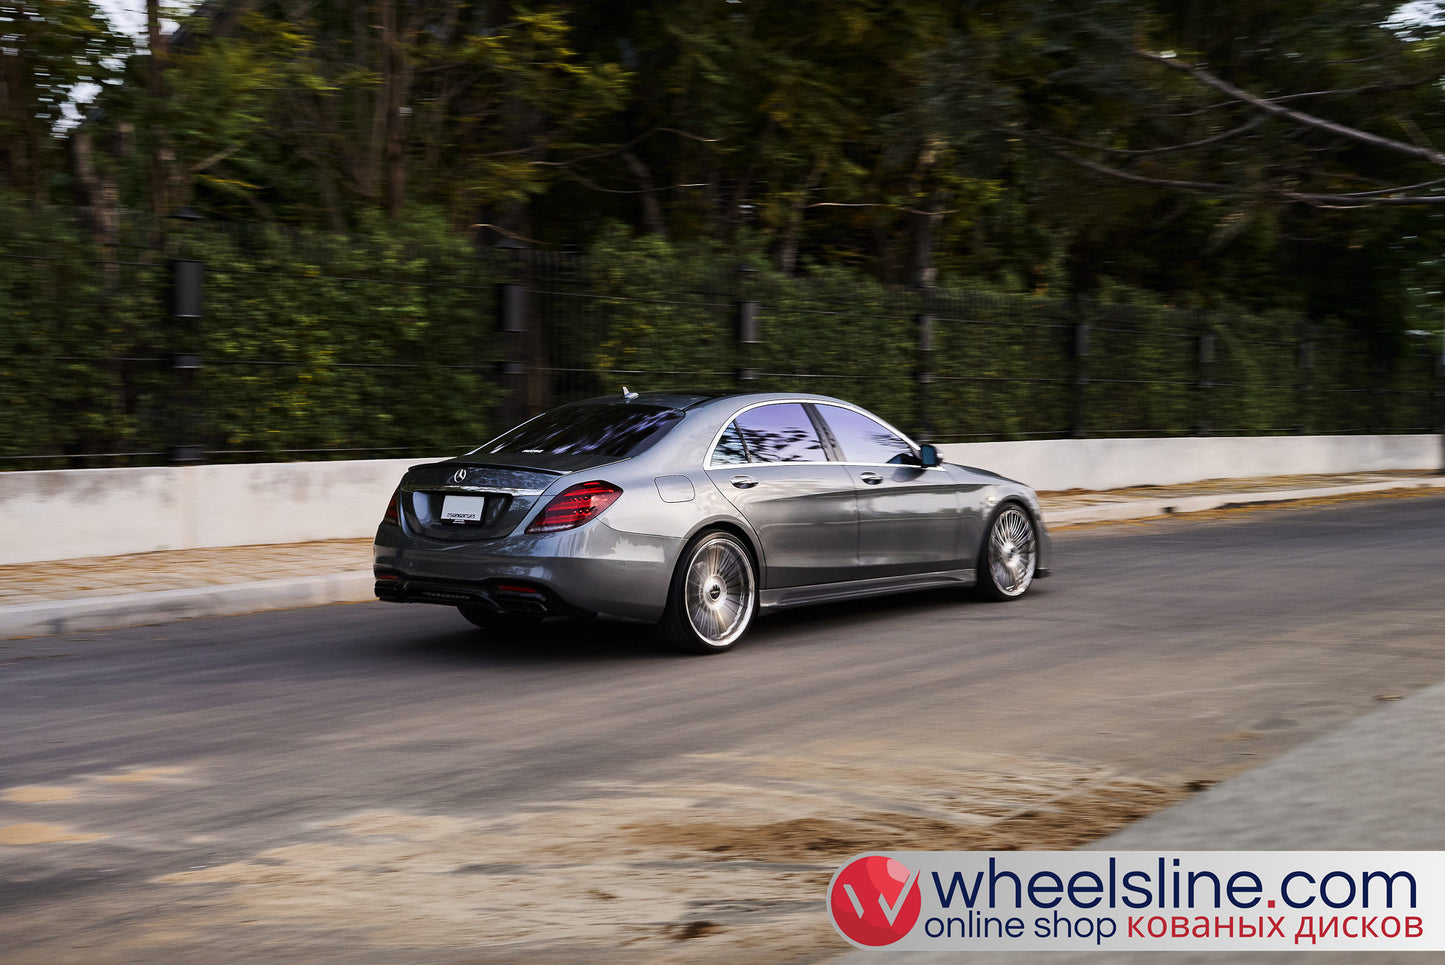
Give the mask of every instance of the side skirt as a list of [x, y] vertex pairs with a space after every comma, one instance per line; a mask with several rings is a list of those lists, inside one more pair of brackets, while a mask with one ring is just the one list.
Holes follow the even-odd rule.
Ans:
[[914, 574], [865, 580], [764, 590], [760, 593], [759, 607], [764, 610], [883, 595], [931, 588], [969, 586], [976, 583], [976, 573], [974, 567], [923, 574]]

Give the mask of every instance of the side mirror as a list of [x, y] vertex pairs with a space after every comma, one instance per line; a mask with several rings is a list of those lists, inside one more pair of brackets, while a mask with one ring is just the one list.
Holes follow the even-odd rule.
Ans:
[[923, 468], [931, 468], [940, 465], [943, 461], [937, 448], [932, 444], [922, 444], [919, 449], [919, 465]]

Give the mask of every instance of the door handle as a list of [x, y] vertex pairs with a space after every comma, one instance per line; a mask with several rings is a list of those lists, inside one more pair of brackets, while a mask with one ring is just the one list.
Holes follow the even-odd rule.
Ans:
[[730, 481], [733, 486], [740, 489], [748, 489], [756, 486], [759, 480], [753, 477], [744, 475], [737, 475], [730, 478]]
[[876, 473], [869, 471], [861, 473], [860, 478], [865, 484], [872, 485], [880, 485], [883, 481], [883, 477]]

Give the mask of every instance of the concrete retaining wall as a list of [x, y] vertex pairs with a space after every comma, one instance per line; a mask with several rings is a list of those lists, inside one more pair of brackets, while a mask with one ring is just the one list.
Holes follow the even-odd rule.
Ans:
[[[0, 473], [0, 564], [218, 546], [370, 537], [404, 468], [426, 459]], [[1041, 491], [1180, 484], [1204, 479], [1402, 469], [1436, 469], [1442, 464], [1439, 435], [1088, 440], [1063, 440], [943, 445], [947, 460], [989, 469], [1020, 480]]]
[[1424, 435], [1320, 436], [1054, 440], [946, 445], [940, 447], [947, 461], [984, 468], [1027, 483], [1038, 491], [1103, 490], [1149, 485], [1174, 485], [1202, 480], [1372, 471], [1440, 469], [1442, 465], [1441, 436]]
[[372, 535], [392, 492], [407, 467], [427, 459], [21, 472], [0, 473], [0, 564], [219, 546], [294, 542]]

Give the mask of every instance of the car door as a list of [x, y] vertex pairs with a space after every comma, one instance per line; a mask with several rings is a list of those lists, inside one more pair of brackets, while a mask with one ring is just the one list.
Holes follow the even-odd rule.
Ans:
[[857, 553], [857, 502], [852, 474], [848, 468], [831, 459], [818, 428], [803, 403], [779, 402], [752, 406], [737, 413], [723, 431], [708, 461], [707, 474], [758, 535], [763, 548], [763, 588], [797, 587], [854, 579]]
[[819, 402], [814, 406], [827, 428], [854, 483], [858, 500], [859, 578], [875, 578], [971, 567], [973, 563], [960, 560], [964, 553], [960, 540], [960, 495], [956, 481], [944, 467], [923, 468], [917, 464], [916, 450], [906, 439], [885, 424], [853, 408]]

